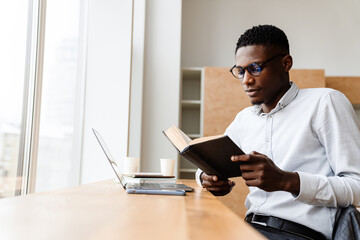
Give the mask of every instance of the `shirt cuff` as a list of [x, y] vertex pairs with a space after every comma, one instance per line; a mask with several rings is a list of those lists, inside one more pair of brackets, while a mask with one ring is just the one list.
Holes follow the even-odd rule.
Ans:
[[204, 186], [202, 186], [201, 175], [201, 174], [204, 172], [200, 169], [197, 169], [195, 176], [195, 179], [198, 185], [202, 187]]
[[316, 177], [312, 174], [301, 172], [297, 172], [299, 176], [300, 180], [300, 191], [298, 195], [292, 195], [296, 198], [293, 200], [303, 202], [308, 204], [312, 204], [316, 198], [316, 197], [318, 190], [318, 182], [316, 181]]

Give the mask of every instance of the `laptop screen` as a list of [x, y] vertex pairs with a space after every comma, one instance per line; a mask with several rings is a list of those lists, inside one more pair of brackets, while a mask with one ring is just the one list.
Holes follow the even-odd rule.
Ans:
[[101, 136], [95, 129], [92, 129], [100, 145], [109, 161], [117, 177], [121, 184], [124, 188], [125, 190], [125, 181], [123, 176], [119, 168], [114, 160], [114, 159]]

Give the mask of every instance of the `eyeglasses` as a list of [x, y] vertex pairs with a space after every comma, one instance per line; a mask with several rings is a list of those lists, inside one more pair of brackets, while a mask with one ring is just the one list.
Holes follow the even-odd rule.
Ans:
[[283, 56], [287, 56], [283, 54], [278, 54], [274, 56], [262, 63], [252, 63], [248, 65], [249, 66], [243, 68], [239, 66], [234, 65], [230, 70], [230, 71], [235, 78], [241, 79], [243, 78], [245, 74], [245, 70], [247, 70], [249, 74], [253, 76], [257, 76], [260, 75], [266, 63], [267, 63], [276, 58], [280, 56], [285, 57]]

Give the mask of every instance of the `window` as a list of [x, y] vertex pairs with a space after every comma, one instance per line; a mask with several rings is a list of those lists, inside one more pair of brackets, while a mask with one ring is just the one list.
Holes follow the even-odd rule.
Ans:
[[126, 156], [129, 110], [129, 98], [133, 1], [121, 1], [69, 0], [57, 1], [33, 0], [31, 1], [6, 1], [0, 4], [0, 24], [3, 34], [0, 40], [1, 62], [0, 82], [0, 198], [70, 186], [91, 181], [96, 181], [113, 176], [98, 145], [93, 147], [95, 140], [93, 135], [89, 136], [91, 127], [97, 127], [106, 134], [111, 134], [110, 145], [117, 141], [119, 147], [114, 150], [115, 155]]
[[0, 163], [0, 198], [15, 195], [18, 164], [19, 148], [23, 98], [24, 85], [25, 65], [26, 51], [28, 6], [27, 1], [2, 1], [0, 4], [0, 28], [2, 32], [2, 36], [0, 39], [0, 64], [1, 68], [0, 75]]
[[81, 132], [81, 123], [82, 117], [81, 104], [83, 96], [80, 90], [84, 88], [83, 80], [81, 76], [83, 62], [82, 53], [84, 28], [81, 27], [84, 8], [80, 8], [81, 0], [64, 0], [60, 1], [47, 1], [46, 8], [46, 21], [44, 41], [44, 55], [42, 89], [40, 120], [40, 125], [36, 171], [35, 192], [75, 185], [79, 183], [80, 166]]

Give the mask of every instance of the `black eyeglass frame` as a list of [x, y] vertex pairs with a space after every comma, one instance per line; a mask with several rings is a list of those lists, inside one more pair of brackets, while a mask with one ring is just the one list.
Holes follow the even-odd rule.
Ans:
[[[266, 64], [272, 60], [280, 56], [284, 57], [287, 55], [283, 54], [278, 54], [274, 56], [265, 61], [266, 62], [260, 63], [252, 63], [248, 65], [249, 66], [243, 68], [239, 66], [236, 66], [236, 64], [229, 70], [234, 77], [238, 79], [242, 79], [245, 75], [245, 70], [247, 70], [250, 75], [255, 76], [259, 76], [261, 73], [265, 65]], [[244, 72], [243, 76], [241, 77], [236, 76], [233, 72], [233, 69], [236, 68], [243, 70]], [[260, 68], [259, 74], [256, 74], [254, 75], [251, 70], [249, 70], [250, 67], [256, 65]]]

